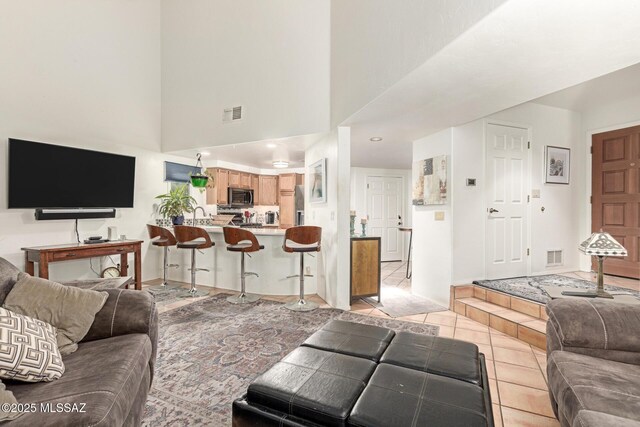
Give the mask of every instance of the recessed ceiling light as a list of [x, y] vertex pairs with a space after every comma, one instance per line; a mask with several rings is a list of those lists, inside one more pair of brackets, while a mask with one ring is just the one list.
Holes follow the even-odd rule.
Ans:
[[276, 148], [277, 146], [277, 145], [273, 143], [270, 143], [266, 144], [266, 147], [269, 148]]
[[289, 162], [287, 161], [273, 161], [272, 164], [274, 168], [279, 168], [277, 169], [286, 168], [289, 166]]
[[381, 137], [374, 137], [370, 138], [370, 141], [373, 142], [379, 142], [383, 140], [383, 138]]

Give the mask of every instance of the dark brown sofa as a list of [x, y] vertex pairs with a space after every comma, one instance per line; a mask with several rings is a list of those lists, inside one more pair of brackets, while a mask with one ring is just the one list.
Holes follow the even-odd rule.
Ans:
[[[50, 408], [62, 408], [62, 412], [44, 413], [27, 413], [13, 421], [1, 424], [5, 426], [127, 426], [138, 426], [141, 421], [147, 396], [153, 377], [157, 346], [158, 315], [154, 299], [148, 292], [122, 289], [108, 289], [109, 296], [104, 306], [97, 314], [90, 330], [80, 344], [77, 351], [63, 358], [66, 370], [60, 379], [46, 383], [27, 383], [3, 380], [8, 390], [12, 391], [19, 403], [52, 404]], [[19, 270], [4, 259], [0, 258], [0, 304], [1, 306], [16, 280]]]
[[640, 305], [617, 303], [611, 300], [579, 299], [560, 299], [549, 302], [546, 309], [549, 317], [547, 324], [547, 368], [549, 391], [553, 409], [562, 426], [583, 427], [607, 426], [640, 427]]

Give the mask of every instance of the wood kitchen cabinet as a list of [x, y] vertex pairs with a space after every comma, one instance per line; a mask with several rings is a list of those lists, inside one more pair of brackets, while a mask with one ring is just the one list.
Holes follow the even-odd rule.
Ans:
[[296, 174], [291, 173], [293, 174], [283, 174], [279, 175], [279, 182], [280, 192], [284, 192], [289, 191], [293, 192], [295, 190], [296, 180]]
[[227, 189], [229, 185], [229, 171], [223, 169], [211, 168], [206, 169], [215, 179], [215, 186], [212, 188], [207, 188], [206, 193], [206, 198], [207, 204], [228, 204], [228, 196]]
[[380, 303], [381, 275], [381, 237], [351, 237], [350, 261], [351, 267], [350, 291], [351, 299], [358, 298], [377, 296]]
[[259, 175], [259, 189], [260, 205], [272, 206], [277, 205], [278, 195], [278, 176], [266, 175]]
[[285, 192], [280, 192], [279, 208], [279, 220], [280, 228], [289, 228], [295, 226], [295, 193], [292, 191], [287, 191]]
[[251, 174], [247, 173], [241, 173], [240, 176], [240, 188], [246, 189], [250, 189], [251, 187]]
[[228, 187], [235, 188], [240, 188], [241, 186], [241, 177], [242, 173], [238, 171], [235, 171], [232, 170], [228, 171]]
[[300, 174], [291, 173], [289, 174], [283, 174], [279, 175], [279, 188], [278, 197], [280, 219], [280, 228], [287, 228], [295, 226], [296, 215], [295, 204], [295, 191], [296, 185], [303, 185], [304, 175]]
[[251, 175], [251, 187], [250, 187], [254, 192], [254, 205], [261, 205], [259, 186], [259, 176], [257, 175]]

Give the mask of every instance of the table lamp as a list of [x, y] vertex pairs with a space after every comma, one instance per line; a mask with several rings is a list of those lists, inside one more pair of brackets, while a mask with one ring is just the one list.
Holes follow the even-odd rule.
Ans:
[[627, 256], [627, 250], [608, 233], [600, 231], [592, 234], [590, 237], [580, 244], [579, 250], [587, 255], [596, 256], [598, 261], [597, 288], [595, 292], [591, 291], [582, 292], [576, 291], [563, 291], [561, 295], [570, 296], [595, 297], [612, 299], [613, 296], [604, 291], [603, 276], [603, 262], [605, 258], [610, 256], [623, 257]]

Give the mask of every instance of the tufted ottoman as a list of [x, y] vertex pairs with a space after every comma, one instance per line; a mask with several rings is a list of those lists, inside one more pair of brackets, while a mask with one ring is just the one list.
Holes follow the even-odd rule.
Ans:
[[484, 356], [478, 352], [477, 346], [462, 341], [403, 332], [396, 333], [390, 329], [336, 320], [329, 323], [311, 336], [299, 347], [251, 383], [245, 395], [233, 403], [233, 426], [355, 426], [362, 427], [441, 426], [480, 427], [493, 426], [493, 416]]

